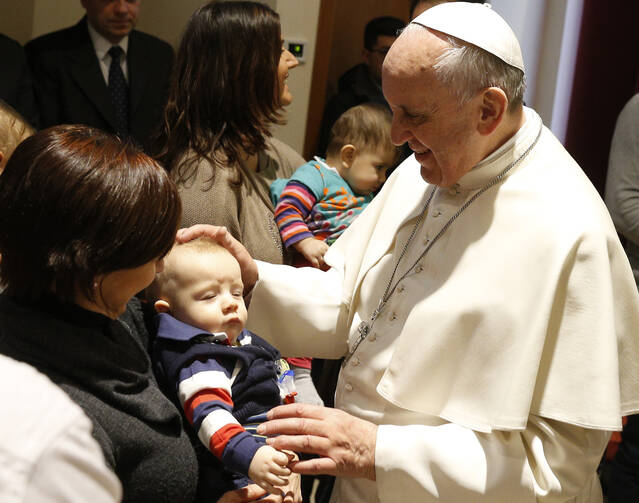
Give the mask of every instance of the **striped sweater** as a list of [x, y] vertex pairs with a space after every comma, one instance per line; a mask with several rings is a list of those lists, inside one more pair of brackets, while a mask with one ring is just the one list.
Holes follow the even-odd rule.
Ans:
[[271, 198], [277, 201], [275, 217], [283, 242], [287, 248], [304, 238], [313, 237], [326, 241], [329, 245], [333, 243], [373, 198], [373, 194], [362, 196], [356, 195], [345, 180], [341, 177], [335, 169], [327, 165], [324, 160], [316, 158], [298, 168], [281, 191], [283, 180], [277, 180], [271, 186]]
[[238, 338], [239, 346], [229, 346], [225, 334], [211, 334], [186, 324], [166, 314], [159, 314], [158, 319], [158, 333], [155, 341], [154, 356], [158, 376], [167, 387], [173, 399], [181, 405], [185, 416], [196, 432], [200, 440], [208, 449], [227, 469], [246, 475], [256, 450], [265, 444], [265, 439], [248, 432], [243, 425], [258, 422], [269, 409], [281, 403], [277, 378], [280, 355], [278, 351], [265, 341], [245, 329]]

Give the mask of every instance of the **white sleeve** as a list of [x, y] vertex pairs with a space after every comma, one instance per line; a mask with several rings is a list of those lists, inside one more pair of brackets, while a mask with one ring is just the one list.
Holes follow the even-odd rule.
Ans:
[[92, 423], [78, 408], [77, 414], [43, 452], [33, 467], [25, 492], [24, 503], [116, 503], [121, 501], [122, 495], [121, 484], [113, 472], [106, 466], [101, 448], [92, 436]]
[[301, 268], [258, 262], [259, 280], [252, 291], [248, 317], [247, 328], [269, 341], [284, 354], [291, 356], [304, 356], [324, 358], [339, 358], [347, 352], [348, 315], [348, 305], [342, 294], [343, 288], [343, 276], [340, 270], [333, 268], [326, 272], [310, 267]]
[[440, 501], [470, 501], [474, 503], [525, 502], [556, 503], [569, 501], [592, 502], [602, 500], [595, 472], [610, 435], [609, 432], [584, 428], [531, 415], [526, 431], [481, 433], [450, 423], [439, 426], [401, 426], [383, 425], [378, 428], [376, 451], [376, 480], [379, 499], [382, 503], [417, 501], [421, 503]]

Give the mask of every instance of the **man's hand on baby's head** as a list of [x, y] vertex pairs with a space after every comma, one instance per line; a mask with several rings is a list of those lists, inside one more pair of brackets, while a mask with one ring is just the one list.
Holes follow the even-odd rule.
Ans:
[[324, 256], [329, 247], [325, 242], [314, 238], [305, 238], [295, 243], [293, 247], [306, 258], [307, 261], [317, 268], [325, 268]]
[[250, 479], [268, 491], [274, 493], [280, 493], [281, 489], [277, 486], [286, 486], [288, 483], [288, 477], [292, 472], [287, 466], [289, 462], [289, 456], [286, 454], [268, 445], [264, 445], [257, 450], [250, 465], [248, 474]]
[[182, 243], [204, 236], [217, 242], [224, 247], [233, 255], [240, 265], [244, 287], [244, 295], [248, 295], [258, 279], [258, 272], [257, 265], [244, 246], [228, 232], [227, 228], [203, 224], [197, 224], [187, 228], [178, 229], [175, 242]]

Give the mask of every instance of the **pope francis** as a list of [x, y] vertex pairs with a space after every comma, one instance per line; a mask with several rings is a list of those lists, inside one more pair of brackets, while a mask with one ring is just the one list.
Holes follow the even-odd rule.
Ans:
[[297, 404], [275, 408], [258, 431], [270, 436], [271, 446], [319, 455], [293, 465], [294, 472], [338, 475], [331, 502], [602, 502], [596, 470], [611, 431], [621, 428], [621, 416], [639, 411], [639, 300], [633, 276], [605, 206], [586, 176], [533, 110], [523, 105], [524, 65], [518, 41], [507, 23], [489, 7], [456, 1], [433, 7], [414, 19], [391, 47], [383, 66], [383, 92], [393, 111], [392, 142], [407, 143], [414, 153], [393, 174], [377, 197], [325, 255], [330, 271], [256, 263], [222, 228], [199, 226], [180, 233], [182, 241], [204, 232], [226, 244], [242, 263], [246, 289], [253, 287], [248, 327], [276, 345], [283, 354], [344, 359], [335, 396], [336, 410]]

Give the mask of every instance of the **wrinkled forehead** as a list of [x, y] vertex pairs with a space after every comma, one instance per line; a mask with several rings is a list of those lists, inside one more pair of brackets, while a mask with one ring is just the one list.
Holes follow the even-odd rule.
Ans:
[[391, 75], [404, 77], [417, 76], [432, 71], [433, 66], [437, 60], [450, 45], [444, 35], [438, 33], [426, 28], [416, 25], [409, 25], [402, 33], [391, 47], [384, 61], [383, 71]]
[[203, 249], [199, 247], [183, 245], [175, 245], [164, 259], [164, 274], [169, 278], [181, 284], [187, 283], [202, 278], [203, 274], [209, 277], [214, 276], [217, 269], [216, 265], [223, 254], [231, 254], [223, 249]]

